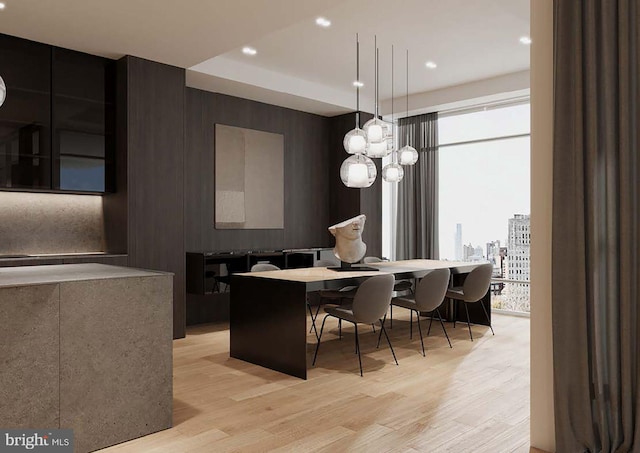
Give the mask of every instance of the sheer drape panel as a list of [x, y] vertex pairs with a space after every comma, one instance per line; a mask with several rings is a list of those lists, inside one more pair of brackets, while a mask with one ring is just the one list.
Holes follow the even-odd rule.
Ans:
[[396, 259], [411, 259], [420, 258], [435, 259], [439, 258], [438, 239], [438, 140], [437, 113], [431, 113], [412, 117], [400, 119], [398, 128], [399, 146], [410, 145], [417, 149], [419, 154], [418, 162], [413, 166], [404, 166], [404, 178], [398, 185], [396, 241]]
[[555, 0], [555, 85], [553, 207], [553, 304], [554, 372], [557, 452], [621, 452], [640, 451], [639, 390], [638, 362], [640, 353], [638, 331], [640, 323], [638, 301], [640, 243], [639, 238], [640, 167], [638, 157], [640, 31], [639, 9], [637, 0], [583, 1]]

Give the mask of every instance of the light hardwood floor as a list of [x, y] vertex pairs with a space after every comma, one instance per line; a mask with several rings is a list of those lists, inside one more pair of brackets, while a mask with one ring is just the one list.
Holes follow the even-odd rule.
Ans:
[[[421, 354], [414, 323], [414, 340], [409, 340], [408, 311], [396, 308], [393, 329], [388, 330], [400, 364], [396, 366], [387, 347], [374, 348], [377, 335], [363, 325], [360, 330], [364, 377], [359, 377], [357, 357], [354, 353], [353, 327], [344, 327], [342, 341], [337, 340], [337, 321], [329, 317], [319, 354], [317, 366], [311, 370], [307, 382], [228, 357], [229, 333], [226, 325], [203, 325], [188, 329], [188, 338], [174, 341], [174, 428], [102, 450], [106, 452], [182, 452], [271, 451], [294, 452], [326, 451], [399, 452], [522, 452], [529, 453], [529, 318], [494, 315], [495, 336], [485, 327], [473, 326], [475, 342], [470, 342], [466, 324], [446, 325], [454, 347], [450, 350], [439, 325], [434, 323], [430, 337], [425, 337], [426, 359]], [[315, 336], [308, 335], [308, 356], [311, 361], [315, 345]], [[422, 326], [425, 333], [429, 322], [423, 318]]]

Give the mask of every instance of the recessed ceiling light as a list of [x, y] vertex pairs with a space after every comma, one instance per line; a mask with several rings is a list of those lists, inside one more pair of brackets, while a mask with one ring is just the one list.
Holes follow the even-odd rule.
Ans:
[[532, 42], [531, 38], [527, 36], [523, 36], [519, 38], [520, 43], [521, 43], [525, 45], [530, 45]]
[[353, 82], [353, 86], [360, 88], [362, 88], [364, 86], [363, 82], [357, 80]]
[[325, 28], [329, 27], [331, 25], [331, 21], [323, 17], [318, 17], [315, 22], [319, 26]]
[[1, 10], [5, 9], [5, 5], [6, 7], [5, 3], [0, 2], [0, 10]]
[[426, 67], [430, 69], [434, 69], [437, 68], [437, 64], [435, 62], [431, 61], [427, 61], [425, 64]]
[[257, 50], [254, 48], [247, 46], [246, 46], [242, 48], [242, 52], [247, 55], [251, 55], [252, 56], [257, 54]]

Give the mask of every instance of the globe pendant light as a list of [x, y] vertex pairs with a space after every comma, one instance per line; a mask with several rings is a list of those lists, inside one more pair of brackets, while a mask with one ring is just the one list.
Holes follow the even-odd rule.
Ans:
[[388, 123], [382, 121], [379, 117], [378, 102], [379, 104], [379, 82], [378, 78], [379, 58], [379, 51], [377, 47], [377, 37], [374, 37], [375, 54], [374, 87], [374, 100], [375, 104], [374, 113], [374, 118], [366, 122], [363, 128], [367, 136], [367, 148], [366, 153], [368, 157], [375, 158], [381, 158], [387, 156], [389, 152], [388, 140], [391, 134], [391, 129]]
[[340, 170], [340, 176], [345, 186], [352, 188], [366, 188], [371, 186], [375, 180], [377, 175], [377, 170], [374, 162], [369, 158], [362, 154], [354, 154], [346, 159], [342, 164]]
[[[384, 181], [394, 183], [401, 181], [404, 175], [404, 170], [397, 162], [397, 154], [395, 148], [393, 127], [391, 129], [391, 163], [385, 165], [382, 171], [382, 177]], [[391, 82], [392, 88], [391, 88], [392, 118], [391, 124], [393, 125], [394, 121], [394, 74], [393, 68], [394, 64], [394, 50], [392, 45], [392, 52], [391, 63], [392, 67], [391, 78]]]
[[4, 81], [1, 76], [0, 79], [0, 105], [1, 107], [6, 98], [6, 86]]
[[[401, 148], [398, 152], [399, 158], [399, 163], [402, 165], [414, 165], [417, 161], [419, 156], [417, 150], [413, 147], [408, 144], [409, 140], [409, 131], [407, 127], [406, 140], [406, 145]], [[408, 48], [406, 54], [406, 116], [408, 119], [408, 98], [409, 75], [408, 56]]]
[[382, 175], [383, 179], [387, 182], [396, 183], [402, 180], [404, 175], [404, 170], [400, 164], [393, 162], [388, 164], [384, 167], [382, 171]]
[[418, 158], [418, 154], [417, 150], [409, 145], [405, 145], [405, 146], [401, 148], [398, 152], [399, 156], [399, 161], [401, 165], [413, 165], [417, 162]]
[[355, 128], [348, 132], [345, 136], [343, 141], [343, 145], [347, 153], [352, 154], [362, 154], [366, 152], [367, 136], [363, 130], [359, 128], [359, 91], [361, 84], [359, 78], [359, 43], [358, 34], [356, 34], [356, 80], [354, 84], [356, 88], [356, 123]]

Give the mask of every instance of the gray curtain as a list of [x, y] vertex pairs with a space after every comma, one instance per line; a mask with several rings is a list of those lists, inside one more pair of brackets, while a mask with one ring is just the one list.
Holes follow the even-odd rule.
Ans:
[[439, 258], [438, 239], [438, 142], [437, 113], [431, 113], [399, 120], [398, 133], [400, 147], [408, 144], [414, 147], [419, 153], [418, 162], [413, 166], [404, 166], [404, 178], [398, 185], [396, 242], [396, 259], [413, 259], [418, 258], [435, 259]]
[[555, 71], [552, 288], [556, 438], [558, 452], [640, 452], [639, 335], [639, 231], [640, 175], [638, 139], [640, 96], [639, 72], [640, 53], [639, 2], [635, 0], [555, 0]]

